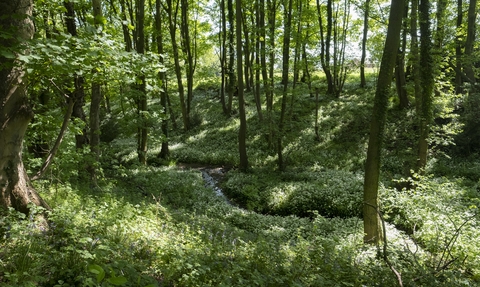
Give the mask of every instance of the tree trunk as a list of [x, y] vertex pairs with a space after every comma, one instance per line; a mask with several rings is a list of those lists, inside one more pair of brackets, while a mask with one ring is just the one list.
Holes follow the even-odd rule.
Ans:
[[242, 18], [241, 9], [242, 7], [241, 0], [236, 0], [236, 22], [237, 54], [237, 72], [238, 82], [237, 80], [238, 90], [239, 112], [240, 120], [239, 137], [238, 135], [239, 143], [239, 153], [240, 161], [239, 170], [245, 172], [248, 168], [248, 160], [246, 146], [246, 139], [247, 127], [245, 105], [244, 94], [243, 77], [242, 48]]
[[406, 3], [404, 10], [403, 26], [402, 37], [402, 46], [399, 50], [397, 56], [395, 70], [396, 88], [399, 99], [399, 108], [404, 109], [409, 106], [409, 102], [406, 84], [405, 65], [405, 58], [407, 38], [408, 27], [407, 23], [408, 15], [408, 3]]
[[67, 111], [65, 113], [64, 120], [63, 120], [61, 128], [54, 145], [50, 151], [47, 157], [39, 170], [31, 179], [33, 181], [41, 178], [53, 160], [62, 142], [70, 120], [75, 100], [71, 97], [68, 101]]
[[251, 44], [251, 37], [250, 32], [248, 29], [247, 23], [247, 19], [245, 13], [242, 12], [242, 19], [243, 33], [244, 37], [242, 40], [244, 43], [243, 47], [244, 51], [244, 81], [244, 85], [246, 92], [251, 92], [252, 88], [250, 79], [251, 77], [250, 73], [251, 69], [251, 65], [250, 56], [251, 50], [250, 52]]
[[[0, 172], [0, 205], [4, 208], [12, 207], [18, 211], [28, 214], [28, 204], [33, 203], [39, 206], [49, 209], [48, 205], [29, 184], [29, 180], [24, 168], [22, 157], [23, 140], [28, 124], [34, 115], [28, 104], [26, 93], [25, 73], [19, 62], [14, 59], [0, 56]], [[18, 36], [11, 39], [0, 38], [0, 46], [6, 49], [15, 49], [21, 42], [29, 39], [33, 36], [34, 28], [31, 19], [33, 7], [32, 0], [0, 0], [0, 30], [13, 32]]]
[[422, 0], [419, 6], [420, 34], [420, 68], [419, 72], [422, 92], [420, 114], [418, 114], [420, 127], [419, 131], [418, 154], [418, 158], [417, 167], [420, 172], [423, 172], [427, 162], [428, 146], [428, 140], [430, 125], [433, 116], [432, 111], [432, 98], [434, 83], [434, 59], [432, 55], [432, 42], [430, 22], [430, 0]]
[[220, 0], [221, 26], [220, 24], [221, 29], [219, 34], [220, 42], [220, 56], [221, 76], [221, 80], [220, 99], [222, 107], [223, 112], [225, 115], [229, 115], [229, 113], [226, 102], [226, 87], [227, 83], [226, 79], [227, 75], [227, 69], [226, 65], [227, 61], [227, 50], [226, 41], [227, 37], [226, 18], [225, 4], [225, 0]]
[[285, 163], [283, 157], [283, 147], [282, 142], [283, 132], [286, 110], [287, 95], [289, 72], [290, 48], [291, 22], [292, 22], [292, 4], [293, 0], [288, 0], [288, 3], [284, 4], [284, 32], [283, 55], [282, 73], [283, 93], [281, 103], [281, 111], [278, 130], [277, 141], [278, 168], [282, 172], [285, 168]]
[[[81, 134], [75, 134], [76, 144], [76, 148], [81, 149], [89, 143], [88, 134], [86, 127], [86, 117], [85, 113], [83, 109], [85, 102], [84, 79], [82, 76], [75, 75], [74, 81], [74, 85], [75, 89], [73, 93], [73, 96], [75, 100], [72, 113], [72, 118], [81, 120], [85, 125], [83, 129]], [[65, 19], [67, 30], [71, 36], [76, 37], [77, 35], [75, 14], [74, 3], [71, 1], [67, 2], [63, 2], [66, 9], [65, 15]]]
[[192, 41], [190, 33], [189, 12], [189, 0], [181, 0], [181, 30], [183, 51], [184, 53], [185, 69], [187, 84], [186, 110], [187, 116], [190, 121], [191, 105], [193, 97], [193, 78], [196, 66], [196, 44], [195, 37], [194, 35], [193, 46], [192, 48]]
[[227, 0], [228, 20], [229, 25], [228, 38], [228, 44], [229, 50], [228, 48], [229, 59], [227, 71], [228, 77], [227, 91], [228, 93], [228, 99], [227, 108], [229, 115], [232, 113], [233, 96], [235, 92], [235, 76], [234, 67], [235, 59], [234, 40], [235, 32], [234, 15], [233, 0]]
[[[266, 40], [265, 17], [265, 0], [259, 0], [259, 22], [260, 40], [259, 38], [260, 44], [260, 56], [261, 68], [263, 84], [267, 100], [269, 98], [270, 88], [268, 78], [267, 68], [266, 55]], [[268, 111], [268, 106], [267, 109]]]
[[[269, 51], [270, 49], [269, 58], [268, 77], [270, 81], [268, 84], [268, 90], [266, 102], [267, 112], [271, 113], [273, 110], [274, 83], [274, 76], [275, 54], [275, 38], [276, 24], [276, 20], [277, 0], [267, 0], [268, 21], [269, 33], [268, 38], [269, 36]], [[273, 132], [271, 130], [271, 135]]]
[[132, 50], [132, 38], [131, 38], [129, 29], [127, 23], [127, 16], [126, 11], [125, 4], [124, 0], [120, 0], [121, 10], [122, 27], [125, 45], [125, 49], [128, 53], [129, 52]]
[[460, 95], [463, 91], [462, 68], [462, 49], [463, 43], [461, 35], [462, 26], [463, 22], [463, 0], [457, 0], [457, 6], [456, 35], [457, 33], [455, 48], [456, 52], [455, 61], [456, 59], [455, 80], [455, 93]]
[[369, 27], [368, 23], [370, 7], [370, 0], [366, 0], [365, 2], [364, 19], [364, 23], [363, 34], [361, 50], [362, 51], [360, 65], [360, 76], [361, 80], [360, 87], [365, 88], [366, 86], [365, 68], [366, 58], [366, 45], [368, 34], [368, 29]]
[[333, 15], [332, 10], [332, 0], [327, 0], [327, 32], [325, 37], [324, 30], [320, 0], [317, 0], [317, 16], [319, 21], [320, 37], [320, 59], [322, 67], [326, 77], [327, 83], [327, 93], [331, 95], [334, 94], [334, 90], [333, 79], [330, 66], [330, 46], [332, 30], [332, 25], [333, 21], [332, 19]]
[[[99, 160], [100, 152], [99, 143], [100, 145], [100, 107], [102, 98], [101, 89], [101, 83], [95, 80], [92, 84], [91, 102], [90, 109], [90, 149], [93, 156], [95, 162], [91, 162], [88, 167], [90, 174], [91, 179], [94, 184], [96, 184], [96, 164]], [[101, 0], [93, 0], [92, 3], [93, 9], [94, 23], [96, 27], [98, 27], [103, 24], [102, 21], [103, 16], [101, 4]], [[96, 73], [95, 68], [91, 73]]]
[[379, 243], [382, 239], [382, 231], [381, 224], [378, 212], [378, 184], [380, 171], [381, 153], [388, 104], [388, 100], [395, 62], [399, 45], [402, 20], [402, 14], [397, 11], [402, 11], [404, 7], [404, 0], [392, 0], [391, 4], [388, 28], [379, 74], [371, 122], [367, 156], [365, 168], [363, 213], [364, 223], [364, 243]]
[[[263, 121], [262, 106], [260, 94], [260, 88], [261, 84], [260, 79], [261, 69], [260, 65], [261, 43], [260, 45], [262, 35], [259, 28], [255, 33], [255, 67], [254, 71], [255, 75], [255, 88], [254, 92], [257, 111], [258, 116], [260, 121]], [[255, 5], [255, 21], [258, 27], [260, 26], [259, 0], [256, 0]]]
[[[138, 104], [137, 108], [139, 113], [138, 143], [138, 154], [139, 162], [144, 165], [146, 164], [147, 152], [148, 127], [147, 126], [145, 113], [147, 112], [146, 82], [145, 76], [140, 74], [140, 80], [141, 82], [138, 86], [139, 93], [138, 98]], [[137, 0], [137, 9], [136, 16], [137, 22], [136, 29], [137, 33], [137, 37], [136, 49], [139, 54], [145, 54], [145, 35], [144, 30], [145, 12], [144, 8], [145, 4], [145, 0]]]
[[420, 75], [420, 58], [419, 53], [417, 29], [418, 15], [418, 0], [412, 0], [411, 17], [410, 31], [411, 41], [411, 46], [410, 50], [412, 63], [412, 76], [414, 83], [414, 87], [415, 109], [417, 115], [421, 114], [421, 107], [422, 97]]
[[[162, 85], [162, 89], [160, 93], [160, 99], [163, 110], [163, 117], [161, 127], [163, 135], [166, 137], [162, 142], [161, 150], [158, 156], [163, 159], [167, 159], [169, 157], [168, 126], [168, 112], [167, 97], [166, 74], [163, 70], [158, 75]], [[162, 19], [161, 4], [160, 0], [156, 0], [155, 9], [155, 21], [157, 49], [158, 54], [161, 55], [159, 60], [162, 65], [164, 64], [163, 54], [164, 54], [163, 32]]]
[[[293, 69], [294, 71], [293, 84], [293, 88], [294, 90], [296, 85], [299, 80], [300, 76], [301, 55], [302, 43], [307, 40], [302, 38], [304, 37], [302, 35], [303, 31], [303, 27], [304, 23], [300, 20], [302, 20], [302, 14], [303, 2], [299, 1], [297, 8], [297, 27], [296, 32], [294, 37], [295, 41], [294, 61], [294, 65]], [[293, 103], [293, 97], [292, 99], [292, 105]], [[293, 113], [293, 108], [292, 111]]]
[[474, 63], [472, 59], [473, 54], [474, 50], [475, 39], [476, 29], [477, 4], [477, 0], [470, 0], [468, 12], [467, 17], [467, 34], [465, 42], [465, 47], [464, 54], [466, 59], [465, 64], [465, 74], [469, 81], [473, 90], [475, 89], [476, 79], [474, 69]]

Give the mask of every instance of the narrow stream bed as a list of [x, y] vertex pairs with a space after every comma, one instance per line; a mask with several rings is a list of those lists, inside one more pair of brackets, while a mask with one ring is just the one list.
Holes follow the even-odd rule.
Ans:
[[204, 169], [200, 169], [201, 173], [202, 171], [202, 176], [205, 182], [205, 186], [213, 189], [216, 195], [220, 197], [225, 200], [228, 204], [233, 205], [231, 201], [226, 197], [222, 190], [218, 185], [218, 181], [212, 176], [210, 174], [211, 171]]
[[204, 181], [205, 187], [211, 188], [217, 196], [221, 197], [224, 201], [230, 205], [234, 205], [225, 195], [222, 190], [219, 186], [219, 182], [224, 178], [226, 173], [230, 169], [222, 166], [218, 166], [195, 164], [188, 164], [182, 163], [177, 165], [180, 169], [192, 169], [200, 171], [202, 173], [202, 177]]

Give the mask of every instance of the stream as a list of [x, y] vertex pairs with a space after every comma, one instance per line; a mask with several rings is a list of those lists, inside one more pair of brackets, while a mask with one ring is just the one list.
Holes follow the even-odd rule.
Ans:
[[222, 190], [218, 185], [218, 181], [212, 176], [209, 174], [213, 171], [205, 169], [200, 169], [201, 173], [202, 171], [202, 176], [205, 182], [205, 186], [210, 188], [214, 190], [215, 194], [220, 197], [226, 202], [230, 205], [233, 205], [231, 201], [226, 197]]
[[182, 163], [177, 166], [183, 169], [192, 169], [200, 171], [202, 173], [202, 177], [204, 181], [205, 187], [210, 188], [214, 191], [216, 195], [224, 200], [228, 204], [234, 206], [234, 205], [225, 195], [222, 190], [219, 186], [219, 182], [224, 178], [226, 172], [228, 172], [229, 168], [216, 166], [196, 164], [186, 164]]

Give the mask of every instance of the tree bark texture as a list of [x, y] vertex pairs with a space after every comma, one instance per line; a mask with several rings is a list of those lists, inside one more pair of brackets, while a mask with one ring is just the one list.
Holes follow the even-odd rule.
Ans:
[[238, 90], [239, 112], [240, 120], [239, 137], [238, 135], [239, 143], [239, 152], [240, 162], [239, 169], [242, 171], [246, 171], [248, 168], [248, 158], [247, 154], [246, 145], [247, 126], [245, 106], [244, 93], [243, 74], [242, 67], [243, 69], [242, 60], [242, 29], [241, 0], [236, 0], [236, 26], [237, 48], [237, 72], [238, 82], [237, 80]]
[[[85, 104], [85, 100], [84, 79], [82, 76], [74, 75], [74, 85], [75, 89], [72, 95], [74, 98], [74, 104], [72, 114], [72, 119], [77, 119], [85, 123], [84, 127], [81, 133], [75, 135], [76, 141], [76, 149], [82, 149], [85, 145], [89, 144], [89, 140], [86, 125], [86, 116], [83, 108]], [[74, 2], [71, 1], [67, 2], [63, 2], [66, 9], [65, 16], [65, 23], [67, 27], [67, 30], [72, 37], [77, 37], [77, 32], [75, 16], [75, 9]]]
[[225, 95], [226, 95], [227, 75], [227, 69], [226, 65], [227, 61], [227, 48], [226, 44], [227, 38], [226, 17], [225, 0], [220, 0], [220, 11], [221, 17], [220, 15], [221, 26], [220, 24], [221, 29], [219, 34], [220, 50], [220, 55], [221, 77], [220, 100], [222, 108], [224, 115], [229, 115], [230, 113], [227, 107]]
[[283, 90], [282, 95], [280, 116], [278, 129], [277, 142], [278, 170], [283, 171], [285, 167], [285, 163], [283, 157], [283, 148], [282, 141], [284, 125], [286, 110], [287, 97], [288, 85], [289, 71], [290, 49], [291, 24], [292, 20], [292, 0], [288, 0], [288, 2], [284, 4], [284, 23], [285, 21], [284, 32], [283, 51], [282, 76]]
[[462, 67], [462, 51], [463, 43], [460, 31], [461, 31], [462, 27], [463, 19], [463, 0], [457, 0], [457, 14], [456, 25], [457, 33], [455, 47], [456, 54], [455, 57], [456, 64], [455, 75], [455, 94], [461, 94], [463, 90]]
[[[161, 158], [165, 159], [169, 157], [168, 126], [168, 112], [167, 97], [166, 74], [164, 71], [160, 71], [158, 76], [159, 76], [161, 83], [162, 89], [160, 93], [160, 99], [163, 110], [163, 118], [161, 126], [162, 132], [165, 138], [162, 142], [161, 150], [158, 156]], [[155, 25], [156, 33], [157, 51], [160, 56], [160, 63], [164, 64], [163, 56], [164, 52], [163, 28], [162, 21], [161, 0], [156, 0], [155, 5]]]
[[423, 172], [427, 162], [428, 146], [428, 137], [433, 116], [432, 111], [432, 97], [434, 85], [434, 59], [432, 53], [432, 41], [430, 17], [430, 4], [429, 0], [421, 0], [419, 5], [420, 41], [420, 68], [419, 72], [421, 85], [421, 103], [420, 114], [417, 115], [419, 119], [420, 128], [419, 132], [418, 153], [418, 159], [417, 166], [419, 171]]
[[[235, 51], [234, 49], [235, 45], [234, 40], [235, 34], [234, 11], [233, 4], [233, 0], [227, 0], [228, 21], [229, 25], [228, 38], [228, 45], [229, 49], [228, 50], [229, 58], [227, 70], [228, 78], [227, 76], [228, 81], [227, 88], [228, 97], [227, 110], [230, 115], [232, 111], [233, 100], [233, 96], [235, 92], [235, 81], [236, 83], [235, 76], [234, 66], [235, 60]], [[243, 82], [243, 76], [242, 79]]]
[[364, 5], [364, 24], [362, 41], [361, 46], [361, 51], [360, 74], [360, 78], [361, 80], [360, 87], [365, 88], [366, 86], [365, 68], [366, 58], [366, 46], [368, 34], [368, 30], [369, 26], [368, 24], [370, 7], [370, 0], [366, 0]]
[[[88, 166], [89, 171], [92, 182], [96, 183], [96, 169], [95, 164], [99, 161], [100, 151], [100, 107], [102, 98], [101, 89], [101, 83], [97, 81], [92, 82], [91, 94], [90, 117], [90, 149], [93, 156], [95, 162], [90, 162]], [[92, 3], [93, 9], [94, 23], [97, 28], [102, 25], [102, 21], [103, 15], [101, 5], [101, 0], [93, 0]], [[91, 73], [96, 73], [95, 68]]]
[[[24, 213], [28, 213], [28, 204], [32, 203], [49, 209], [48, 205], [29, 184], [29, 180], [24, 168], [22, 157], [23, 140], [28, 124], [34, 115], [28, 104], [26, 93], [25, 73], [19, 62], [13, 59], [0, 56], [0, 182], [0, 205], [4, 208], [12, 207]], [[32, 37], [34, 30], [33, 24], [30, 18], [32, 14], [33, 5], [31, 0], [0, 0], [0, 28], [2, 32], [17, 36], [10, 38], [0, 38], [0, 46], [5, 49], [9, 49], [14, 53], [18, 53], [18, 44]]]
[[[145, 114], [147, 111], [146, 84], [144, 75], [139, 75], [141, 83], [137, 87], [139, 92], [138, 94], [137, 107], [139, 115], [138, 140], [138, 154], [139, 162], [144, 165], [146, 164], [147, 150], [148, 128], [146, 122], [146, 118]], [[145, 13], [145, 0], [137, 0], [137, 9], [136, 14], [137, 26], [136, 24], [137, 36], [138, 36], [136, 45], [138, 54], [145, 54], [145, 35], [144, 31]]]
[[392, 0], [391, 4], [388, 29], [378, 79], [372, 117], [370, 125], [370, 132], [365, 170], [363, 215], [364, 221], [364, 243], [378, 243], [383, 238], [381, 224], [378, 212], [378, 184], [380, 171], [381, 153], [387, 109], [391, 83], [400, 40], [400, 33], [402, 25], [402, 14], [397, 11], [403, 11], [404, 5], [404, 0]]
[[473, 89], [475, 88], [476, 80], [474, 69], [474, 64], [471, 58], [473, 54], [474, 50], [475, 38], [476, 30], [477, 22], [476, 24], [477, 8], [477, 0], [470, 0], [467, 16], [467, 34], [465, 42], [465, 47], [464, 54], [467, 60], [465, 62], [465, 73]]

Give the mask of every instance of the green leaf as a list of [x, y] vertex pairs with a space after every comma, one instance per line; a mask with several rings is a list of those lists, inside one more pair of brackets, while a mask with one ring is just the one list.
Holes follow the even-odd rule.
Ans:
[[96, 278], [98, 284], [99, 283], [103, 280], [105, 276], [105, 272], [103, 268], [100, 266], [96, 264], [92, 264], [88, 266], [88, 271], [94, 274], [96, 274]]
[[15, 54], [11, 51], [7, 50], [0, 50], [0, 55], [4, 57], [9, 59], [13, 59], [15, 58]]
[[124, 276], [120, 276], [118, 277], [112, 277], [107, 279], [107, 283], [108, 282], [113, 285], [118, 286], [124, 285], [127, 281], [127, 280]]

